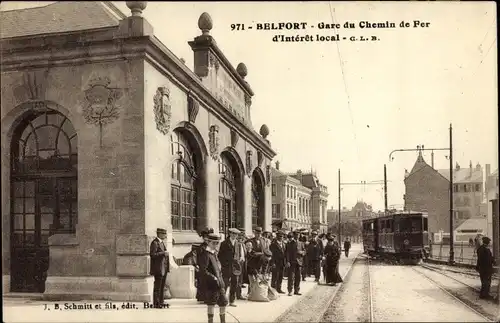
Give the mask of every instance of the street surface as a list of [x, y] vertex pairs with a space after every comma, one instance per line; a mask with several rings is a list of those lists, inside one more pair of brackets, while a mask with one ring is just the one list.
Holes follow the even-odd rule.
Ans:
[[[322, 320], [324, 322], [405, 322], [485, 322], [498, 316], [498, 305], [483, 300], [479, 300], [475, 292], [471, 292], [463, 286], [438, 273], [432, 272], [418, 266], [404, 266], [390, 265], [376, 261], [370, 261], [361, 255], [354, 264], [352, 270], [327, 310]], [[487, 313], [488, 317], [484, 317], [483, 313]], [[447, 290], [452, 291], [451, 295]], [[458, 300], [454, 295], [459, 296]], [[433, 281], [426, 278], [430, 277]], [[444, 291], [440, 286], [444, 287]]]

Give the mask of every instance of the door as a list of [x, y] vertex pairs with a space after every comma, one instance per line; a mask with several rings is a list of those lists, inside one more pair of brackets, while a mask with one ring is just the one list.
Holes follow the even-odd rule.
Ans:
[[11, 291], [16, 292], [44, 292], [49, 260], [48, 238], [56, 231], [59, 233], [72, 232], [77, 209], [76, 178], [54, 177], [18, 179], [14, 182], [13, 201], [11, 247], [12, 256], [11, 261]]

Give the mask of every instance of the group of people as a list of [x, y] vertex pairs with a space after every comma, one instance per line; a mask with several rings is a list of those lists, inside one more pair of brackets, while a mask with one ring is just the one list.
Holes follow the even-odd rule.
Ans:
[[[316, 231], [311, 232], [310, 237], [299, 231], [288, 232], [278, 231], [274, 233], [263, 231], [261, 227], [255, 227], [252, 237], [246, 236], [243, 229], [231, 228], [225, 240], [221, 241], [221, 237], [210, 228], [203, 230], [200, 234], [204, 242], [200, 245], [194, 247], [184, 258], [182, 264], [195, 266], [197, 301], [207, 305], [208, 323], [213, 322], [215, 305], [219, 307], [220, 322], [225, 323], [226, 306], [236, 306], [236, 300], [258, 300], [251, 297], [263, 285], [268, 285], [270, 290], [277, 294], [286, 294], [283, 290], [283, 278], [287, 277], [287, 288], [288, 296], [300, 295], [300, 283], [308, 276], [313, 275], [319, 284], [322, 270], [326, 285], [335, 285], [343, 281], [339, 273], [339, 261], [342, 249], [332, 233], [319, 235]], [[154, 277], [153, 306], [159, 308], [169, 307], [164, 302], [164, 292], [166, 276], [169, 271], [168, 252], [163, 242], [166, 235], [166, 230], [158, 228], [157, 237], [152, 241], [150, 250], [151, 264], [151, 273]], [[347, 258], [351, 242], [345, 241], [344, 247]], [[241, 291], [248, 287], [247, 298]]]
[[[213, 229], [208, 228], [199, 233], [204, 242], [199, 246], [193, 246], [192, 250], [184, 257], [183, 264], [194, 265], [196, 272], [197, 301], [207, 304], [208, 322], [213, 322], [215, 304], [219, 306], [220, 321], [225, 323], [225, 310], [227, 306], [236, 306], [236, 300], [250, 300], [263, 301], [252, 298], [256, 291], [264, 284], [269, 284], [269, 289], [278, 294], [286, 294], [283, 290], [283, 278], [287, 276], [287, 288], [288, 296], [300, 295], [300, 285], [305, 267], [311, 268], [315, 277], [315, 281], [319, 282], [322, 268], [327, 285], [334, 285], [342, 281], [338, 268], [341, 250], [332, 233], [320, 236], [314, 230], [309, 239], [298, 231], [288, 232], [278, 231], [274, 233], [263, 231], [261, 227], [255, 227], [252, 237], [247, 237], [242, 229], [233, 228], [229, 229], [227, 238], [221, 242], [220, 236], [215, 234]], [[242, 292], [243, 288], [248, 288], [247, 297], [243, 296]]]

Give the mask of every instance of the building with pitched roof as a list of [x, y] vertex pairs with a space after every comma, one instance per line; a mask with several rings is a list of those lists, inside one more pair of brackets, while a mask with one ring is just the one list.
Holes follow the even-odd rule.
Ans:
[[[429, 232], [434, 233], [441, 231], [449, 233], [449, 169], [437, 170], [432, 166], [426, 163], [420, 150], [417, 159], [413, 167], [410, 172], [405, 171], [405, 190], [404, 201], [406, 210], [415, 210], [428, 212], [429, 216]], [[454, 184], [453, 188], [454, 198], [453, 204], [454, 218], [454, 230], [458, 227], [466, 220], [470, 218], [486, 217], [485, 209], [483, 201], [483, 174], [482, 167], [478, 164], [474, 168], [471, 162], [468, 168], [461, 168], [457, 163], [453, 173], [453, 180]]]
[[67, 298], [151, 301], [153, 279], [149, 272], [149, 245], [158, 227], [167, 229], [166, 245], [170, 255], [171, 271], [168, 276], [172, 297], [193, 298], [195, 293], [193, 266], [177, 266], [175, 262], [189, 252], [192, 244], [202, 242], [197, 232], [208, 226], [223, 234], [231, 227], [244, 227], [248, 232], [255, 225], [271, 230], [271, 161], [275, 154], [269, 143], [269, 128], [264, 125], [256, 132], [250, 116], [253, 91], [245, 78], [248, 72], [243, 62], [235, 68], [227, 59], [210, 33], [213, 23], [208, 13], [202, 13], [197, 23], [201, 34], [188, 42], [194, 54], [194, 70], [190, 69], [154, 35], [153, 26], [141, 15], [148, 2], [129, 1], [130, 15], [126, 15], [109, 2], [58, 2], [41, 7], [1, 12], [0, 55], [1, 59], [2, 203], [4, 229], [2, 233], [3, 291], [22, 292], [40, 292], [57, 299]]
[[328, 196], [328, 192], [327, 187], [321, 184], [314, 172], [303, 172], [302, 170], [292, 173], [288, 173], [282, 172], [279, 168], [279, 162], [276, 162], [276, 168], [272, 168], [272, 196], [273, 200], [272, 213], [272, 217], [274, 221], [280, 221], [284, 227], [291, 230], [301, 228], [308, 228], [322, 232], [327, 232], [327, 213], [326, 215]]

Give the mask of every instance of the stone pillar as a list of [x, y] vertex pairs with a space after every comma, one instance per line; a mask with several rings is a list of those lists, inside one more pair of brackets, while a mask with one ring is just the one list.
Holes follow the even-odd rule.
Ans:
[[209, 156], [207, 156], [205, 162], [204, 168], [205, 186], [205, 205], [205, 220], [206, 226], [213, 228], [215, 232], [219, 232], [219, 209], [218, 211], [219, 205], [219, 188], [218, 190], [220, 177], [218, 170], [218, 162], [213, 159]]
[[244, 227], [247, 235], [253, 234], [252, 227], [252, 178], [244, 174], [243, 179], [243, 202], [244, 210], [243, 208], [244, 216]]
[[271, 182], [270, 182], [265, 185], [264, 196], [264, 215], [265, 213], [264, 221], [264, 225], [263, 229], [265, 230], [272, 231], [272, 187]]

